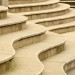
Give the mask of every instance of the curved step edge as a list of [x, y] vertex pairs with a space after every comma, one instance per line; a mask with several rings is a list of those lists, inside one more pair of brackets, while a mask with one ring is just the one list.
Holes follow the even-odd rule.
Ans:
[[64, 3], [60, 4], [59, 5], [59, 6], [53, 9], [44, 10], [38, 11], [29, 12], [25, 12], [17, 13], [20, 15], [27, 16], [29, 20], [35, 19], [46, 18], [51, 17], [58, 16], [68, 13], [69, 11], [70, 6], [67, 4], [62, 4]]
[[[43, 26], [42, 25], [40, 29], [41, 29], [40, 31], [39, 29], [38, 33], [36, 29], [36, 33], [33, 34], [33, 32], [31, 35], [27, 34], [26, 36], [25, 32], [22, 32], [23, 34], [20, 33], [20, 35], [18, 31], [17, 37], [13, 35], [17, 35], [16, 34], [12, 34], [14, 33], [10, 34], [4, 35], [0, 37], [1, 38], [0, 41], [1, 39], [0, 46], [0, 50], [1, 48], [0, 53], [1, 57], [0, 58], [0, 68], [1, 74], [3, 71], [3, 73], [9, 69], [10, 67], [12, 58], [14, 58], [15, 52], [14, 47], [13, 49], [13, 44], [16, 42], [14, 41], [18, 42], [18, 40], [22, 39], [20, 40], [25, 39], [29, 37], [36, 36], [42, 34], [46, 32], [46, 29], [44, 28], [43, 27]], [[37, 27], [39, 26], [35, 26], [33, 27]], [[42, 29], [42, 28], [44, 29], [43, 30]], [[25, 35], [24, 36], [24, 34], [25, 34]], [[12, 36], [12, 37], [11, 38], [11, 36]], [[14, 38], [13, 39], [13, 37], [14, 37]], [[42, 38], [42, 37], [41, 36], [41, 38]], [[8, 39], [8, 40], [7, 41], [7, 39]], [[20, 42], [19, 41], [19, 43], [20, 43]], [[24, 46], [24, 45], [23, 44], [23, 46]]]
[[[41, 45], [39, 45], [40, 47], [39, 48], [37, 48], [37, 50], [34, 50], [34, 52], [33, 53], [35, 53], [35, 58], [39, 64], [40, 66], [37, 67], [41, 67], [38, 69], [38, 72], [36, 71], [37, 73], [34, 74], [41, 75], [44, 69], [44, 67], [43, 64], [41, 63], [41, 61], [40, 61], [42, 57], [41, 55], [38, 59], [38, 55], [40, 55], [40, 53], [43, 53], [43, 56], [46, 57], [44, 59], [46, 59], [48, 57], [56, 54], [59, 53], [64, 50], [63, 48], [64, 48], [64, 43], [65, 43], [65, 40], [63, 38], [59, 37], [60, 35], [57, 34], [52, 32], [48, 32], [46, 34], [49, 37], [45, 39], [44, 43], [45, 45], [43, 45], [43, 41], [42, 41], [42, 47], [43, 47], [43, 49], [41, 48]], [[60, 39], [57, 41], [57, 43], [54, 42], [51, 42], [51, 39], [50, 38], [53, 38], [53, 37], [51, 37], [51, 33], [54, 36], [58, 37], [55, 39], [56, 40], [56, 39]], [[37, 44], [35, 45], [27, 47], [27, 48], [25, 47], [24, 51], [25, 49], [28, 51], [30, 49], [32, 54], [32, 50], [34, 46], [36, 47], [34, 49], [36, 49], [37, 46]], [[55, 43], [52, 45], [52, 44], [49, 44], [49, 43]], [[5, 75], [10, 75], [10, 73]], [[58, 49], [56, 53], [56, 49]], [[50, 51], [51, 51], [51, 55], [50, 55]], [[45, 52], [46, 54], [44, 54], [43, 52]], [[15, 73], [12, 73], [12, 75]], [[39, 50], [41, 48], [41, 50]], [[55, 48], [54, 50], [53, 48]], [[47, 56], [46, 54], [48, 54]], [[31, 75], [33, 75], [32, 73]], [[49, 39], [50, 39], [50, 42]], [[33, 66], [33, 65], [30, 65]], [[44, 46], [46, 46], [44, 47]], [[33, 57], [32, 58], [33, 59]], [[40, 60], [39, 59], [40, 58]], [[54, 40], [53, 40], [54, 41]], [[41, 43], [40, 44], [41, 44]], [[48, 43], [48, 44], [47, 43]], [[47, 45], [46, 44], [47, 44]], [[31, 49], [32, 48], [32, 49]], [[52, 50], [52, 51], [51, 50]], [[48, 52], [49, 52], [49, 53]], [[30, 53], [29, 53], [30, 54]], [[30, 56], [31, 57], [31, 56]], [[33, 62], [32, 62], [33, 63]], [[35, 65], [35, 64], [34, 65]], [[37, 66], [37, 65], [36, 65]], [[29, 69], [28, 69], [29, 70]], [[31, 72], [30, 72], [31, 73]], [[27, 74], [27, 73], [26, 73]]]
[[23, 16], [14, 14], [9, 14], [8, 12], [8, 15], [6, 19], [0, 20], [0, 35], [1, 35], [13, 32], [22, 30], [26, 28], [26, 22], [28, 19], [28, 18]]
[[[14, 5], [9, 5], [9, 12], [15, 13], [20, 12], [28, 12], [33, 11], [42, 10], [54, 8], [58, 6], [59, 4], [58, 5], [59, 0], [53, 2], [52, 0], [52, 2], [48, 0], [49, 1], [38, 3], [30, 4], [26, 4]], [[44, 8], [42, 8], [43, 5]]]

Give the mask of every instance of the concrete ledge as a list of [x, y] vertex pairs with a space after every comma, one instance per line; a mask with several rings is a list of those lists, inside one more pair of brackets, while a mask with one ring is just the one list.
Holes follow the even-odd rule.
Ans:
[[43, 62], [44, 66], [45, 64], [45, 68], [43, 74], [43, 75], [47, 74], [48, 75], [68, 75], [66, 74], [67, 72], [68, 71], [74, 68], [75, 68], [75, 58], [74, 47], [75, 49], [74, 44], [75, 44], [74, 37], [73, 37], [75, 34], [75, 32], [71, 32], [69, 33], [62, 34], [67, 40], [65, 44], [65, 50], [61, 53], [55, 56], [53, 56], [49, 58], [44, 61]]
[[35, 19], [39, 19], [42, 18], [40, 19], [45, 18], [51, 17], [58, 16], [68, 13], [69, 11], [70, 6], [66, 4], [59, 4], [59, 6], [53, 9], [42, 10], [38, 11], [26, 12], [17, 13], [17, 14], [27, 16], [29, 20]]
[[32, 3], [40, 2], [47, 1], [45, 0], [9, 0], [9, 4], [21, 4]]
[[53, 26], [51, 26], [47, 27], [47, 30], [61, 34], [62, 33], [72, 32], [75, 31], [75, 22], [70, 22], [68, 23], [59, 25]]
[[39, 54], [39, 57], [41, 61], [50, 57], [57, 54], [61, 53], [64, 49], [64, 44], [65, 43], [61, 44], [50, 49], [43, 51]]
[[[36, 11], [48, 9], [54, 8], [58, 6], [59, 4], [58, 5], [59, 0], [48, 0], [48, 1], [37, 3], [25, 4], [14, 5], [10, 5], [8, 6], [9, 8], [9, 12], [16, 13], [21, 12], [25, 12]], [[43, 8], [42, 9], [42, 7], [43, 7]]]
[[[44, 65], [46, 65], [45, 68], [46, 71], [44, 71], [42, 74], [48, 74], [49, 75], [50, 74], [50, 75], [67, 75], [67, 73], [69, 70], [72, 70], [73, 68], [75, 68], [75, 58], [74, 57], [68, 60], [67, 59], [64, 61], [62, 60], [61, 62], [60, 59], [58, 61], [56, 61], [57, 59], [54, 61], [54, 60], [50, 60], [48, 59], [48, 60], [43, 61]], [[45, 61], [46, 61], [46, 64], [45, 64]], [[50, 68], [52, 68], [50, 69]], [[62, 54], [62, 53], [61, 53]], [[59, 56], [59, 55], [58, 56]], [[64, 58], [64, 57], [63, 57]], [[47, 64], [47, 65], [46, 65]], [[47, 69], [47, 70], [46, 69]], [[49, 70], [48, 69], [49, 69]], [[48, 71], [47, 70], [48, 70]]]
[[42, 34], [37, 34], [34, 36], [28, 37], [30, 36], [26, 37], [26, 40], [25, 38], [19, 39], [19, 40], [14, 42], [13, 47], [16, 49], [18, 49], [23, 47], [34, 43], [39, 42], [45, 39], [46, 36], [45, 33], [40, 33]]
[[63, 67], [65, 72], [67, 73], [68, 71], [73, 69], [74, 67], [75, 69], [75, 59], [74, 59], [70, 60], [70, 61], [65, 63], [64, 67]]
[[[27, 43], [28, 46], [28, 43], [27, 42], [24, 42], [24, 41], [28, 40], [31, 37], [32, 40], [31, 39], [29, 44], [34, 43], [39, 41], [41, 41], [45, 38], [43, 35], [45, 33], [46, 30], [45, 29], [44, 27], [41, 26], [40, 28], [41, 30], [39, 30], [39, 26], [36, 26], [36, 25], [34, 27], [37, 27], [37, 29], [36, 28], [34, 29], [33, 27], [31, 28], [31, 25], [29, 30], [28, 29], [24, 31], [16, 32], [15, 33], [7, 34], [0, 37], [0, 40], [1, 42], [0, 42], [0, 52], [1, 54], [0, 54], [0, 66], [1, 68], [0, 68], [0, 74], [4, 73], [6, 71], [11, 68], [12, 69], [13, 66], [10, 66], [13, 65], [12, 60], [11, 60], [14, 56], [15, 55], [15, 51], [14, 49], [13, 46], [15, 42], [18, 42], [18, 44], [19, 46], [17, 46], [17, 49], [19, 47], [19, 48], [25, 46], [26, 44]], [[36, 41], [36, 40], [33, 40], [33, 37], [34, 37], [34, 39], [36, 39], [36, 38], [39, 39]], [[21, 44], [22, 42], [19, 42], [19, 39], [20, 41], [23, 41], [24, 44]], [[22, 40], [23, 38], [24, 40]], [[4, 45], [5, 43], [6, 45]], [[34, 32], [35, 29], [35, 32]], [[30, 31], [28, 32], [28, 31]], [[30, 32], [32, 32], [30, 33]], [[37, 36], [39, 36], [37, 37]], [[7, 39], [9, 39], [7, 40]], [[15, 44], [15, 45], [17, 45]], [[33, 25], [32, 25], [33, 26]], [[32, 30], [33, 29], [33, 30]], [[26, 32], [27, 32], [27, 33]], [[17, 35], [16, 34], [17, 34]], [[35, 36], [35, 37], [34, 36]], [[21, 46], [20, 46], [21, 45]], [[15, 47], [16, 47], [16, 46]]]
[[7, 18], [2, 20], [0, 20], [0, 33], [1, 35], [4, 34], [13, 32], [22, 30], [26, 28], [26, 25], [27, 17], [17, 15], [13, 14], [8, 14]]
[[[51, 33], [47, 32], [46, 35], [45, 39], [44, 40], [34, 44], [27, 46], [24, 47], [20, 49], [18, 49], [16, 54], [13, 60], [12, 61], [15, 65], [16, 64], [14, 69], [13, 69], [13, 73], [11, 68], [10, 71], [6, 72], [5, 75], [10, 75], [11, 73], [11, 75], [15, 74], [19, 74], [18, 75], [22, 73], [24, 74], [28, 74], [35, 75], [33, 74], [41, 75], [43, 71], [44, 67], [40, 60], [39, 59], [40, 58], [41, 59], [42, 58], [40, 54], [41, 53], [45, 52], [49, 54], [50, 53], [51, 55], [51, 56], [56, 54], [56, 51], [58, 52], [57, 53], [59, 53], [64, 50], [64, 45], [65, 41], [62, 37], [61, 39], [61, 36], [55, 33], [49, 32]], [[55, 44], [54, 40], [57, 40]], [[38, 58], [38, 55], [40, 55], [40, 57]], [[32, 67], [32, 66], [34, 66], [33, 70]], [[61, 48], [63, 50], [60, 51]], [[14, 71], [15, 69], [18, 71]], [[18, 45], [20, 43], [19, 41]], [[29, 64], [30, 62], [32, 64]], [[45, 54], [44, 56], [46, 57]], [[28, 63], [28, 66], [26, 66], [27, 65]], [[54, 47], [55, 49], [53, 49]], [[57, 51], [56, 49], [57, 49], [58, 49]], [[47, 50], [48, 52], [46, 52]], [[25, 58], [25, 62], [24, 60]], [[50, 39], [51, 38], [53, 39]], [[50, 52], [51, 51], [51, 54]], [[15, 63], [14, 62], [15, 60]], [[36, 63], [33, 63], [34, 62]], [[25, 64], [25, 67], [24, 66]]]
[[74, 15], [75, 11], [75, 10], [71, 9], [70, 8], [70, 12], [64, 15], [55, 17], [47, 18], [34, 20], [30, 20], [29, 22], [34, 22], [32, 23], [40, 24], [46, 27], [54, 25], [62, 24], [72, 22], [75, 20], [75, 13]]

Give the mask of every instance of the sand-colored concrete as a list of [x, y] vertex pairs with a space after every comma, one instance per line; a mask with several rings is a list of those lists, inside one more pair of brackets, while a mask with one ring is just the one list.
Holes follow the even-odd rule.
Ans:
[[[39, 18], [43, 19], [41, 18], [47, 18], [51, 17], [58, 16], [68, 13], [69, 11], [70, 6], [66, 4], [61, 3], [63, 4], [60, 3], [58, 7], [51, 9], [41, 10], [37, 11], [39, 10], [35, 11], [25, 12], [20, 12], [16, 14], [27, 16], [29, 19], [29, 20], [36, 19], [41, 19]], [[20, 9], [20, 11], [21, 11], [21, 10]]]
[[75, 75], [75, 68], [67, 72], [67, 75]]
[[75, 39], [74, 35], [75, 37], [75, 32], [71, 32], [69, 33], [61, 34], [67, 39], [65, 47], [65, 51], [64, 51], [61, 53], [55, 56], [49, 58], [43, 61], [44, 66], [45, 64], [45, 68], [43, 74], [44, 75], [67, 75], [65, 72], [63, 66], [64, 68], [64, 64], [74, 59], [75, 59], [75, 51], [74, 53], [75, 45], [75, 41], [74, 37]]
[[31, 3], [35, 3], [38, 2], [36, 3], [40, 2], [44, 2], [46, 0], [9, 0], [9, 4], [20, 4]]
[[[14, 13], [17, 12], [15, 13], [20, 12], [26, 12], [35, 11], [39, 10], [37, 11], [42, 10], [44, 10], [54, 8], [58, 6], [59, 4], [58, 5], [59, 0], [46, 0], [46, 1], [38, 3], [34, 3], [26, 4], [21, 4], [11, 5], [7, 6], [9, 7], [9, 11], [13, 13]], [[42, 9], [42, 7], [43, 7], [43, 8]]]
[[[51, 49], [56, 48], [55, 50], [57, 51], [51, 52], [51, 55], [52, 55], [54, 54], [52, 53], [57, 54], [58, 50], [57, 47], [64, 44], [65, 40], [64, 39], [60, 37], [60, 35], [53, 33], [46, 33], [46, 38], [42, 41], [29, 45], [24, 47], [17, 50], [16, 49], [16, 53], [14, 59], [13, 58], [12, 62], [14, 65], [15, 66], [11, 65], [13, 68], [9, 68], [11, 69], [4, 74], [2, 75], [18, 75], [16, 74], [21, 75], [22, 73], [22, 75], [26, 74], [27, 75], [31, 75], [29, 74], [34, 75], [41, 75], [42, 71], [43, 73], [44, 66], [43, 65], [38, 58], [38, 53], [39, 55], [42, 51], [43, 52], [47, 50], [50, 50], [51, 51]], [[64, 50], [63, 47], [62, 49]], [[56, 40], [56, 44], [55, 42]], [[35, 68], [32, 68], [33, 67]]]
[[[19, 18], [16, 16], [18, 19], [14, 20], [12, 15], [11, 18], [11, 20], [7, 14], [6, 20], [1, 20], [2, 27], [5, 26], [7, 26], [8, 23], [12, 25], [15, 23], [20, 22], [21, 24], [23, 21], [25, 25], [22, 27], [24, 28], [26, 24], [27, 28], [23, 30], [19, 30], [16, 32], [15, 32], [8, 34], [1, 35], [0, 40], [1, 41], [0, 44], [1, 47], [0, 47], [2, 51], [1, 50], [1, 54], [2, 52], [0, 60], [1, 62], [0, 67], [0, 73], [5, 73], [2, 75], [67, 75], [66, 72], [68, 70], [72, 68], [73, 67], [75, 67], [74, 63], [73, 63], [70, 61], [75, 60], [75, 55], [74, 51], [75, 47], [75, 32], [66, 33], [60, 35], [52, 32], [46, 31], [46, 30], [48, 26], [59, 25], [64, 24], [64, 26], [58, 27], [59, 28], [63, 28], [66, 32], [65, 28], [67, 27], [71, 29], [70, 30], [71, 32], [72, 30], [74, 31], [73, 27], [71, 28], [71, 23], [72, 23], [74, 27], [75, 15], [75, 11], [74, 9], [70, 9], [70, 6], [65, 4], [61, 4], [63, 5], [60, 7], [59, 0], [50, 0], [43, 2], [39, 2], [43, 0], [39, 0], [38, 2], [37, 4], [37, 0], [34, 2], [31, 0], [29, 0], [33, 2], [32, 3], [28, 2], [28, 4], [10, 5], [9, 6], [10, 11], [13, 12], [26, 12], [27, 10], [27, 14], [31, 14], [32, 19], [36, 17], [36, 20], [31, 20], [27, 22], [25, 22], [27, 20], [22, 20], [24, 17]], [[51, 12], [53, 16], [48, 16], [50, 12]], [[66, 38], [66, 45], [65, 43], [65, 39], [62, 39], [65, 38]], [[34, 14], [40, 15], [38, 16], [38, 17]], [[43, 64], [41, 61], [39, 60], [43, 60]], [[59, 10], [59, 6], [60, 8], [61, 10]], [[67, 32], [69, 31], [69, 30], [68, 28]], [[71, 62], [70, 64], [67, 63]], [[39, 16], [43, 16], [41, 17], [39, 17]], [[65, 24], [65, 22], [66, 23], [66, 27]], [[43, 27], [44, 25], [46, 27]], [[32, 12], [35, 11], [37, 12]], [[67, 24], [70, 23], [69, 25]], [[14, 28], [15, 29], [18, 27]], [[42, 24], [43, 26], [41, 26]], [[55, 28], [57, 29], [57, 27]], [[10, 27], [9, 29], [11, 29]], [[31, 13], [28, 13], [29, 12]], [[5, 31], [6, 33], [6, 30]], [[62, 37], [63, 35], [63, 38]], [[7, 45], [4, 45], [5, 44]], [[57, 54], [59, 55], [56, 55]], [[46, 59], [47, 58], [49, 59]]]

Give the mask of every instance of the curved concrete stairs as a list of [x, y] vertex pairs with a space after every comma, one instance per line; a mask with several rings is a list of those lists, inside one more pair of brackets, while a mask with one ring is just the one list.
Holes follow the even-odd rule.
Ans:
[[[1, 5], [1, 9], [3, 7], [4, 8], [0, 10], [1, 11], [0, 14], [4, 15], [0, 18], [0, 35], [1, 33], [0, 40], [0, 44], [1, 52], [0, 50], [1, 55], [0, 60], [0, 74], [3, 75], [68, 75], [65, 73], [69, 70], [70, 70], [75, 67], [75, 55], [74, 51], [75, 47], [75, 42], [74, 38], [75, 32], [72, 31], [75, 31], [75, 10], [71, 8], [70, 9], [70, 5], [61, 3], [59, 3], [59, 0], [21, 0], [9, 0], [9, 6], [8, 4], [9, 12], [11, 12], [15, 14], [7, 13], [7, 8], [2, 6]], [[63, 34], [58, 34], [58, 33], [62, 33]], [[27, 19], [28, 16], [29, 20]], [[25, 17], [26, 15], [27, 17]], [[65, 39], [66, 37], [66, 41]]]
[[[4, 74], [7, 75], [22, 75], [20, 74], [25, 75], [23, 74], [29, 75], [33, 75], [37, 74], [39, 75], [43, 72], [44, 66], [41, 62], [38, 57], [38, 55], [41, 55], [39, 54], [48, 50], [49, 51], [51, 51], [51, 54], [48, 56], [51, 56], [61, 52], [64, 50], [65, 39], [61, 36], [59, 34], [47, 31], [45, 27], [44, 26], [40, 26], [36, 24], [27, 24], [26, 22], [28, 18], [24, 16], [14, 14], [10, 13], [7, 13], [7, 8], [3, 6], [0, 7], [3, 9], [0, 9], [0, 16], [1, 14], [0, 23], [0, 36], [1, 34], [0, 39], [0, 75]], [[40, 56], [40, 59], [44, 59], [46, 58], [41, 58]], [[56, 43], [54, 41], [55, 39]], [[31, 68], [34, 67], [33, 69]], [[53, 42], [52, 40], [53, 38]]]

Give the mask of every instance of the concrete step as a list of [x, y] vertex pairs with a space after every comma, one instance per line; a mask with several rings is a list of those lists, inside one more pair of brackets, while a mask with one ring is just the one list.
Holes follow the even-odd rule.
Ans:
[[63, 24], [59, 25], [61, 24], [55, 26], [51, 26], [47, 27], [47, 30], [58, 33], [62, 34], [60, 33], [64, 33], [71, 32], [75, 31], [75, 21], [73, 22], [71, 22]]
[[49, 26], [61, 24], [68, 23], [74, 21], [75, 21], [75, 10], [74, 9], [70, 9], [70, 11], [68, 13], [61, 16], [54, 17], [41, 19], [31, 20], [29, 22], [34, 24], [34, 23], [43, 25], [44, 26], [48, 27]]
[[18, 32], [15, 32], [13, 33], [0, 36], [0, 74], [4, 73], [5, 72], [10, 68], [12, 60], [11, 62], [11, 59], [14, 57], [15, 53], [14, 47], [16, 49], [20, 49], [20, 48], [34, 43], [39, 42], [45, 39], [45, 35], [46, 29], [42, 26], [39, 27], [38, 25], [28, 25], [28, 29], [23, 30]]
[[43, 73], [41, 74], [44, 75], [67, 75], [66, 72], [74, 68], [75, 66], [75, 51], [74, 53], [75, 45], [75, 39], [74, 35], [75, 37], [75, 32], [72, 32], [63, 34], [61, 35], [65, 36], [63, 37], [67, 39], [65, 46], [65, 50], [61, 53], [55, 56], [51, 57], [46, 60], [43, 61], [43, 63], [45, 67], [43, 68], [45, 68]]
[[[9, 12], [15, 13], [22, 12], [26, 12], [35, 11], [49, 9], [54, 8], [58, 6], [58, 4], [59, 0], [48, 0], [48, 1], [37, 3], [24, 4], [12, 5], [7, 6], [9, 7]], [[43, 7], [43, 8], [42, 9], [42, 7]]]
[[5, 19], [0, 20], [0, 35], [1, 35], [13, 32], [22, 30], [26, 28], [26, 24], [25, 24], [28, 18], [23, 16], [14, 14], [8, 13], [7, 18]]
[[60, 1], [61, 3], [65, 3], [70, 4], [73, 9], [75, 6], [75, 0], [69, 0], [67, 1], [63, 0], [65, 1]]
[[42, 41], [28, 46], [21, 48], [16, 51], [17, 52], [13, 60], [12, 61], [12, 62], [14, 65], [11, 64], [11, 66], [14, 68], [9, 68], [11, 69], [4, 74], [2, 75], [22, 75], [20, 74], [25, 75], [37, 75], [35, 74], [40, 75], [41, 74], [44, 68], [43, 64], [41, 63], [39, 59], [43, 58], [42, 57], [41, 55], [38, 59], [38, 55], [40, 55], [40, 53], [47, 52], [48, 55], [47, 56], [44, 55], [46, 54], [43, 54], [44, 58], [45, 59], [49, 54], [49, 56], [55, 55], [56, 54], [64, 50], [63, 47], [64, 49], [64, 44], [65, 40], [59, 35], [55, 33], [51, 33], [53, 32], [49, 33], [47, 31], [46, 36], [46, 38]]
[[12, 4], [23, 4], [30, 3], [34, 3], [43, 2], [47, 0], [9, 0], [9, 4], [11, 5]]
[[5, 19], [7, 16], [7, 12], [8, 8], [3, 6], [0, 6], [0, 19]]
[[61, 3], [63, 4], [60, 3], [58, 7], [52, 9], [42, 10], [38, 11], [26, 12], [17, 13], [17, 14], [27, 16], [29, 20], [33, 19], [37, 19], [44, 18], [52, 17], [65, 14], [69, 12], [69, 9], [71, 7], [67, 4], [65, 4]]

